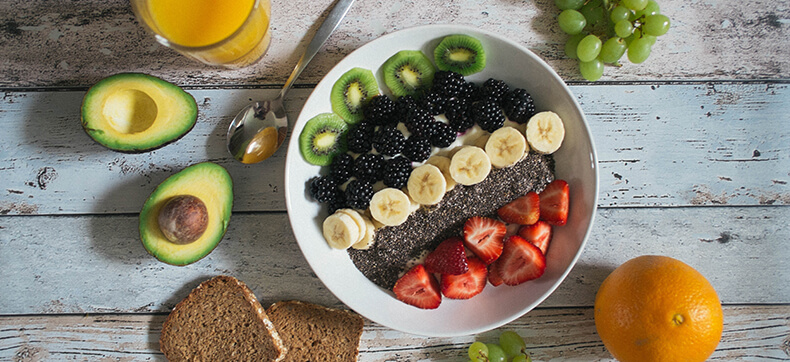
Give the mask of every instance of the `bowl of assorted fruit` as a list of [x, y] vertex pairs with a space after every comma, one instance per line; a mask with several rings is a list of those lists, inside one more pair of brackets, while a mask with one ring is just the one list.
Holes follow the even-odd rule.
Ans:
[[339, 62], [314, 89], [295, 124], [288, 147], [285, 174], [287, 208], [294, 235], [308, 263], [327, 288], [352, 309], [371, 320], [397, 330], [428, 336], [452, 336], [478, 333], [504, 325], [536, 307], [558, 287], [579, 258], [590, 231], [596, 208], [598, 186], [597, 163], [593, 140], [580, 107], [564, 82], [546, 63], [524, 47], [499, 35], [469, 27], [450, 25], [428, 25], [391, 33], [364, 45]]

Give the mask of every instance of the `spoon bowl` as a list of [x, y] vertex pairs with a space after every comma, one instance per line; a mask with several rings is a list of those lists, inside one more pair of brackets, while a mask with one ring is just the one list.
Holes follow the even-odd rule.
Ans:
[[231, 122], [227, 134], [227, 148], [234, 159], [245, 164], [253, 164], [265, 160], [277, 151], [284, 141], [290, 125], [283, 104], [283, 100], [293, 83], [324, 43], [337, 27], [355, 0], [338, 0], [313, 37], [302, 56], [278, 95], [273, 99], [269, 99], [253, 102], [243, 108], [234, 118]]

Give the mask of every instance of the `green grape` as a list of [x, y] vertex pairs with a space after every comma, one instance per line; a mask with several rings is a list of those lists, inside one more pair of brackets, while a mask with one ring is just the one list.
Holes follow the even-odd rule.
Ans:
[[586, 19], [589, 26], [593, 27], [602, 22], [606, 19], [606, 13], [603, 7], [601, 0], [591, 0], [580, 9], [579, 11]]
[[511, 358], [518, 355], [523, 353], [526, 347], [526, 343], [520, 335], [513, 331], [505, 331], [500, 334], [499, 339], [499, 344], [505, 352], [507, 356]]
[[532, 362], [531, 357], [528, 355], [527, 355], [522, 354], [515, 357], [510, 361], [514, 362]]
[[634, 39], [628, 47], [627, 54], [629, 61], [633, 63], [638, 64], [644, 62], [649, 56], [651, 51], [651, 47], [650, 40], [644, 37]]
[[595, 35], [591, 34], [584, 37], [579, 43], [577, 49], [577, 56], [580, 61], [584, 62], [588, 62], [596, 58], [601, 51], [602, 43], [600, 39]]
[[637, 11], [634, 15], [634, 19], [636, 19], [640, 18], [644, 16], [648, 16], [658, 14], [660, 13], [660, 8], [658, 4], [655, 0], [648, 0], [647, 4], [643, 10]]
[[488, 360], [488, 352], [489, 354], [488, 348], [486, 344], [482, 342], [476, 341], [469, 346], [468, 350], [468, 354], [471, 360], [477, 362], [484, 362]]
[[657, 37], [652, 35], [644, 34], [642, 37], [648, 40], [652, 48], [652, 45], [654, 45], [657, 39]]
[[600, 60], [605, 63], [614, 63], [618, 61], [624, 54], [627, 48], [627, 44], [623, 38], [616, 37], [612, 37], [607, 40], [602, 46], [600, 55], [599, 56]]
[[625, 38], [631, 35], [634, 31], [634, 27], [630, 20], [622, 20], [615, 23], [614, 28], [615, 33], [618, 37]]
[[587, 24], [585, 17], [578, 11], [569, 9], [567, 10], [563, 10], [559, 15], [557, 20], [560, 27], [566, 34], [572, 35], [579, 34]]
[[611, 10], [610, 14], [610, 18], [611, 22], [615, 24], [622, 20], [627, 20], [631, 18], [632, 12], [627, 8], [621, 5], [618, 5]]
[[648, 35], [659, 36], [663, 35], [669, 30], [670, 26], [670, 20], [667, 16], [660, 14], [646, 16], [643, 21], [642, 30], [643, 33]]
[[621, 0], [621, 4], [629, 9], [636, 11], [638, 11], [642, 10], [646, 7], [648, 0]]
[[495, 344], [485, 344], [488, 348], [488, 362], [507, 362], [507, 358], [504, 351], [499, 345]]
[[580, 70], [581, 74], [586, 80], [591, 81], [597, 81], [602, 76], [604, 68], [604, 64], [601, 60], [597, 58], [587, 62], [580, 62]]
[[580, 9], [583, 5], [584, 4], [584, 0], [554, 0], [555, 5], [560, 9], [562, 10], [571, 9], [576, 10]]
[[582, 34], [573, 35], [566, 41], [565, 48], [565, 53], [568, 58], [574, 59], [578, 59], [577, 53], [577, 49], [579, 42], [587, 35], [582, 33]]

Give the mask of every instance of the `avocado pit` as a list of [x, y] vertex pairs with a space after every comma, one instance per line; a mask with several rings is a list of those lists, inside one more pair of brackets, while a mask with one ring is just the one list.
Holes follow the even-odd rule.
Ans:
[[206, 230], [208, 225], [208, 213], [207, 208], [203, 201], [196, 197], [191, 195], [181, 195], [170, 198], [161, 209], [158, 216], [158, 222], [160, 229], [166, 238], [173, 243], [182, 245], [192, 243], [201, 237]]

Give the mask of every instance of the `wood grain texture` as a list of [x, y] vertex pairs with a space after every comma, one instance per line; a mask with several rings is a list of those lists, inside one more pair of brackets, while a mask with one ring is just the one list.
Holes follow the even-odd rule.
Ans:
[[[167, 312], [202, 281], [218, 274], [228, 274], [243, 280], [264, 301], [298, 299], [334, 306], [343, 306], [318, 280], [303, 257], [292, 233], [285, 213], [234, 214], [228, 231], [220, 245], [204, 259], [185, 267], [168, 266], [148, 255], [140, 243], [137, 231], [138, 221], [136, 216], [21, 216], [0, 218], [0, 262], [4, 271], [0, 276], [0, 314], [143, 312]], [[790, 270], [784, 266], [790, 257], [790, 232], [784, 221], [790, 220], [790, 207], [752, 207], [748, 208], [629, 208], [599, 209], [593, 230], [581, 258], [563, 283], [541, 306], [592, 306], [595, 294], [601, 282], [615, 267], [638, 255], [657, 254], [678, 258], [697, 269], [708, 278], [725, 304], [790, 303], [790, 285], [781, 281], [790, 280]]]
[[[697, 84], [594, 85], [571, 87], [586, 115], [598, 151], [600, 184], [599, 206], [790, 205], [790, 130], [786, 126], [790, 112], [790, 91], [787, 84], [767, 83], [711, 83]], [[271, 159], [256, 165], [241, 165], [230, 158], [225, 147], [225, 135], [232, 116], [251, 99], [276, 92], [271, 89], [191, 90], [199, 105], [198, 125], [181, 140], [151, 152], [131, 155], [113, 152], [92, 141], [80, 127], [78, 107], [85, 92], [6, 92], [0, 104], [0, 139], [6, 140], [0, 146], [0, 214], [136, 213], [157, 184], [170, 175], [191, 164], [207, 160], [226, 166], [234, 180], [234, 211], [284, 211], [284, 146]], [[296, 119], [311, 90], [307, 88], [293, 90], [286, 101], [290, 118]]]
[[[271, 25], [273, 41], [268, 53], [259, 64], [242, 70], [227, 70], [205, 66], [189, 60], [158, 44], [137, 24], [127, 0], [33, 1], [13, 0], [0, 3], [0, 43], [5, 52], [0, 66], [0, 88], [56, 86], [87, 86], [113, 73], [123, 71], [140, 71], [154, 74], [181, 85], [283, 84], [316, 27], [315, 23], [325, 15], [332, 0], [300, 1], [272, 0], [273, 17]], [[608, 67], [602, 80], [640, 80], [787, 79], [790, 74], [790, 59], [785, 41], [790, 35], [790, 9], [781, 2], [770, 1], [706, 0], [664, 5], [661, 10], [673, 20], [670, 32], [659, 39], [649, 60], [641, 65], [626, 64], [621, 68]], [[551, 0], [525, 1], [410, 1], [388, 2], [361, 0], [356, 2], [336, 32], [299, 79], [301, 84], [315, 84], [336, 63], [356, 48], [387, 33], [417, 25], [450, 23], [470, 25], [498, 33], [527, 47], [549, 63], [566, 80], [581, 81], [576, 62], [564, 57], [564, 43], [567, 37], [557, 26], [555, 18], [559, 12]]]
[[[166, 361], [159, 349], [159, 336], [166, 314], [106, 315], [13, 316], [0, 316], [0, 360], [27, 362], [54, 360], [104, 361]], [[388, 361], [458, 361], [465, 359], [467, 346], [476, 340], [494, 344], [503, 330], [512, 330], [524, 336], [533, 361], [614, 361], [596, 334], [592, 308], [543, 308], [534, 310], [505, 326], [479, 335], [449, 338], [427, 338], [391, 330], [367, 320], [360, 345], [359, 362]], [[721, 341], [709, 361], [732, 361], [786, 360], [790, 358], [787, 346], [790, 335], [790, 305], [752, 307], [724, 306], [724, 329]]]

